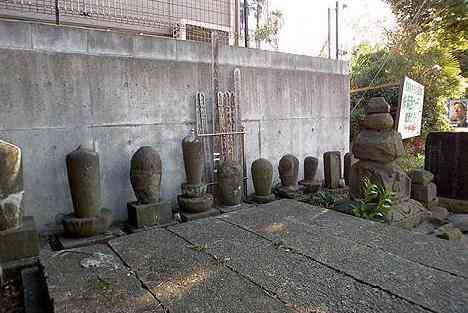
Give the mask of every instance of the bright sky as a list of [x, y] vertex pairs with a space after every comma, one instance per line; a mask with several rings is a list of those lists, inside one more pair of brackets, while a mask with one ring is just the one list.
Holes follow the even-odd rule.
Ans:
[[[335, 0], [271, 0], [271, 9], [279, 9], [285, 14], [284, 23], [279, 42], [279, 51], [318, 56], [322, 48], [326, 43], [328, 35], [328, 7], [332, 7], [332, 55], [334, 55], [335, 35]], [[385, 30], [395, 28], [395, 20], [388, 5], [383, 0], [340, 0], [340, 49], [349, 51], [360, 42], [367, 41], [371, 43], [378, 43], [383, 41]], [[343, 3], [347, 6], [343, 10]]]

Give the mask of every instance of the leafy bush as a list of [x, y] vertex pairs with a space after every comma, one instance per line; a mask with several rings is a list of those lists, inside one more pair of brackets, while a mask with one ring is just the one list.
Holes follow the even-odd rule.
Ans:
[[392, 205], [393, 193], [387, 191], [384, 187], [371, 183], [369, 179], [366, 176], [363, 180], [363, 185], [365, 193], [364, 199], [357, 200], [357, 204], [353, 206], [353, 213], [355, 216], [371, 220], [383, 222], [387, 218], [390, 211]]
[[414, 154], [410, 152], [406, 152], [401, 158], [397, 160], [398, 165], [406, 172], [413, 170], [419, 169], [423, 169], [424, 168], [425, 156], [423, 153], [416, 153]]

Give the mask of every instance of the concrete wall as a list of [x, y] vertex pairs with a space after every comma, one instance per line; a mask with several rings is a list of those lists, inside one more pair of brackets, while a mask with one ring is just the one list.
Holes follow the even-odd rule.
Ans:
[[[0, 21], [0, 138], [21, 145], [24, 155], [25, 206], [26, 213], [35, 217], [42, 230], [53, 223], [58, 214], [71, 212], [72, 208], [65, 167], [65, 155], [81, 144], [94, 146], [101, 156], [101, 169], [104, 206], [113, 210], [115, 219], [126, 219], [126, 203], [135, 199], [129, 181], [129, 167], [131, 155], [142, 145], [152, 145], [160, 152], [163, 161], [162, 198], [174, 201], [185, 178], [182, 159], [181, 140], [194, 125], [194, 97], [197, 91], [210, 93], [211, 49], [207, 44], [152, 37], [130, 36], [115, 33], [75, 29], [27, 23]], [[276, 168], [282, 154], [292, 153], [302, 160], [307, 154], [321, 158], [323, 153], [330, 150], [348, 151], [349, 123], [349, 87], [348, 64], [325, 59], [231, 47], [222, 47], [219, 53], [221, 90], [233, 89], [233, 69], [241, 68], [242, 82], [241, 111], [248, 133], [246, 142], [248, 165], [258, 157], [270, 159]], [[318, 175], [323, 176], [322, 165]]]

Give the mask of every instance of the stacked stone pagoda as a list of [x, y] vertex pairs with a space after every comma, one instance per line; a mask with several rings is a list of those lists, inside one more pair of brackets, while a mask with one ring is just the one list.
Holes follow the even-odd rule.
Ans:
[[373, 183], [384, 187], [386, 190], [394, 193], [393, 206], [391, 211], [387, 219], [388, 223], [400, 225], [407, 228], [416, 226], [422, 222], [427, 216], [427, 212], [419, 202], [411, 199], [411, 180], [407, 174], [400, 168], [396, 162], [404, 153], [404, 149], [401, 137], [398, 132], [393, 129], [394, 121], [390, 113], [390, 107], [382, 96], [370, 100], [365, 110], [366, 115], [361, 125], [361, 131], [358, 135], [352, 147], [352, 152], [359, 161], [352, 166], [350, 174], [350, 196], [354, 199], [364, 198], [363, 178], [366, 177]]
[[25, 217], [23, 203], [24, 190], [23, 185], [23, 175], [22, 152], [19, 147], [10, 143], [0, 140], [0, 264], [20, 259], [24, 259], [37, 256], [39, 253], [39, 239], [33, 217]]

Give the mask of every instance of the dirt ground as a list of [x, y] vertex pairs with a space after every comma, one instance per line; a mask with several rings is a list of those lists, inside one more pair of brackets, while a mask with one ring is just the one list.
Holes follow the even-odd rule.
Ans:
[[21, 281], [21, 277], [19, 273], [13, 274], [6, 274], [4, 278], [4, 286], [0, 288], [0, 313], [24, 313], [23, 298], [23, 291]]

